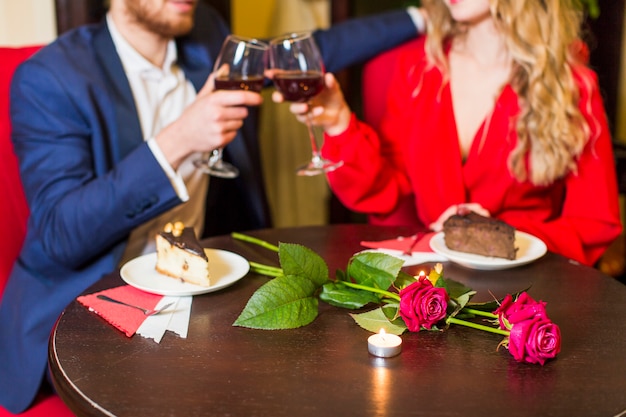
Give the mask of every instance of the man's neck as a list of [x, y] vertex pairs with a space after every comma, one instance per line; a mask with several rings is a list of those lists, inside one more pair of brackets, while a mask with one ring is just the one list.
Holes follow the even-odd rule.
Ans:
[[109, 13], [118, 31], [131, 46], [148, 61], [158, 67], [162, 67], [166, 56], [168, 43], [171, 39], [155, 33], [144, 27], [121, 9], [114, 9], [112, 8]]

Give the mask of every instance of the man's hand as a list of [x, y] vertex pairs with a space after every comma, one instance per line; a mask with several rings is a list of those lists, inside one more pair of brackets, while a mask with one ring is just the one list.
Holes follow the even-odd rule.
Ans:
[[162, 130], [156, 137], [156, 142], [172, 167], [176, 169], [187, 156], [195, 152], [209, 152], [217, 148], [223, 147], [233, 140], [248, 114], [247, 106], [259, 106], [262, 102], [262, 98], [259, 93], [241, 90], [214, 90], [214, 83], [215, 74], [212, 74], [198, 94], [195, 101], [189, 106], [177, 120]]

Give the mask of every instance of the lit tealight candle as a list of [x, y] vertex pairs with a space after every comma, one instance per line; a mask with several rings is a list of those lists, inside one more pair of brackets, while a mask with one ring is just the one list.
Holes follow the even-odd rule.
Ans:
[[387, 334], [384, 329], [381, 329], [379, 333], [373, 335], [368, 338], [368, 351], [373, 355], [380, 357], [392, 357], [398, 355], [401, 351], [402, 340], [399, 336], [392, 334]]

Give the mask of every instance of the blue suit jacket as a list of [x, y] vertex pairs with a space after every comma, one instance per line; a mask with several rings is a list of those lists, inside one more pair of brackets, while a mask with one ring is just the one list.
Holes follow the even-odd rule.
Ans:
[[[31, 213], [24, 245], [7, 284], [0, 306], [0, 404], [12, 412], [19, 412], [27, 408], [34, 398], [45, 374], [48, 340], [53, 325], [67, 304], [106, 274], [116, 270], [129, 234], [135, 227], [181, 203], [143, 139], [131, 91], [106, 25], [102, 24], [78, 28], [60, 37], [22, 65], [15, 74], [11, 94], [11, 112], [14, 144]], [[255, 109], [236, 138], [226, 149], [226, 157], [235, 160], [242, 174], [237, 180], [211, 179], [207, 201], [206, 235], [266, 227], [270, 224], [260, 167]], [[363, 60], [416, 35], [412, 22], [404, 10], [335, 26], [327, 31], [317, 31], [316, 36], [329, 71], [334, 71]], [[195, 32], [178, 40], [179, 63], [198, 90], [205, 82], [228, 28], [213, 9], [199, 7]]]

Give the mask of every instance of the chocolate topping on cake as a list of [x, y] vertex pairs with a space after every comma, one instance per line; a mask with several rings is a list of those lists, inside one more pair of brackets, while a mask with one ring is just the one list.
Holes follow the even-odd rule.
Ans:
[[158, 233], [171, 244], [201, 257], [206, 260], [208, 260], [204, 249], [200, 244], [196, 237], [193, 229], [188, 227], [180, 227], [180, 223], [176, 223], [173, 228], [167, 227], [162, 231]]

